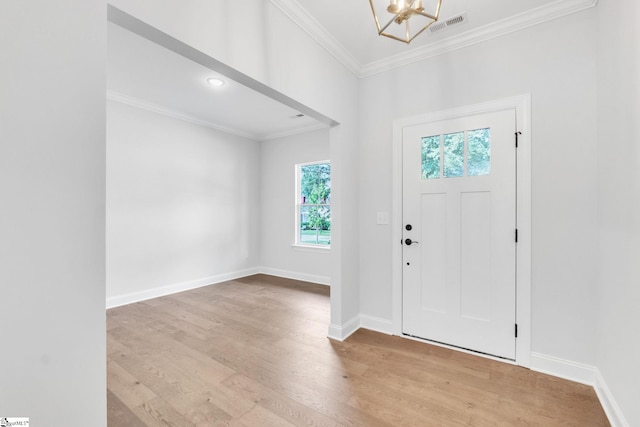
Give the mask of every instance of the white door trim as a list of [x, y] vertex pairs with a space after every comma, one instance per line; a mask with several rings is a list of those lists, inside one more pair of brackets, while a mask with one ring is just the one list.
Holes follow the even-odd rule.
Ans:
[[518, 336], [516, 346], [516, 364], [527, 367], [530, 365], [531, 334], [531, 152], [530, 94], [527, 94], [483, 103], [394, 120], [393, 125], [393, 171], [392, 216], [393, 220], [392, 235], [392, 303], [393, 307], [392, 332], [402, 337], [402, 247], [400, 243], [402, 238], [402, 141], [403, 127], [508, 109], [515, 109], [517, 126], [519, 133], [519, 146], [517, 152], [517, 213], [518, 241], [516, 263], [517, 296], [516, 307], [516, 316], [518, 327]]

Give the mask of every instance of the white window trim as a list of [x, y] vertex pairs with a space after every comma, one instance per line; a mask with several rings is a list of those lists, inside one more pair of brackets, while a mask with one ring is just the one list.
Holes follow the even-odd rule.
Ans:
[[[300, 243], [300, 209], [302, 205], [300, 200], [301, 190], [301, 179], [300, 172], [302, 167], [306, 166], [322, 164], [331, 164], [330, 160], [320, 160], [322, 161], [306, 162], [295, 164], [295, 194], [294, 207], [295, 205], [294, 213], [295, 217], [294, 222], [295, 231], [294, 236], [294, 242], [292, 245], [294, 248], [307, 251], [317, 252], [329, 251], [331, 248], [331, 244], [327, 245], [312, 245]], [[329, 208], [332, 203], [328, 203]]]
[[307, 245], [296, 243], [291, 245], [293, 249], [299, 251], [304, 252], [327, 253], [331, 250], [330, 245]]

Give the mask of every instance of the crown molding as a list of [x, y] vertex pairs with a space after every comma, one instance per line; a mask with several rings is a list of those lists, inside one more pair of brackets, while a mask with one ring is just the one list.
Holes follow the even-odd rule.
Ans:
[[588, 9], [596, 6], [599, 0], [558, 0], [548, 5], [538, 7], [533, 9], [467, 32], [446, 38], [437, 42], [414, 49], [402, 54], [396, 55], [366, 64], [360, 64], [347, 49], [329, 33], [295, 0], [270, 0], [291, 19], [347, 68], [358, 77], [362, 78], [397, 68], [429, 58], [460, 49], [552, 20]]
[[262, 134], [256, 134], [234, 129], [219, 125], [215, 123], [197, 118], [160, 105], [143, 100], [111, 90], [107, 90], [106, 96], [107, 100], [120, 103], [151, 112], [193, 124], [205, 127], [229, 134], [256, 141], [267, 141], [327, 128], [329, 126], [319, 122], [315, 124], [295, 129], [278, 132]]
[[205, 120], [199, 119], [194, 117], [163, 106], [111, 90], [107, 90], [107, 100], [116, 102], [151, 112], [205, 127], [249, 139], [256, 140], [257, 135], [240, 131], [222, 126]]
[[336, 39], [308, 12], [295, 0], [271, 0], [271, 3], [277, 7], [287, 16], [341, 63], [351, 72], [358, 77], [361, 77], [362, 66], [344, 46]]
[[531, 10], [464, 33], [446, 38], [439, 42], [421, 47], [403, 54], [393, 56], [380, 61], [370, 63], [362, 67], [360, 77], [366, 77], [439, 55], [460, 49], [533, 26], [588, 9], [596, 6], [599, 0], [559, 0], [549, 5], [541, 6]]

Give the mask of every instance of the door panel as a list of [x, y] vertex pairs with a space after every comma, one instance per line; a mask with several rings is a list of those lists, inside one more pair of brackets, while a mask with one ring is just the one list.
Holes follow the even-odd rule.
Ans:
[[489, 309], [491, 301], [491, 250], [490, 246], [491, 240], [491, 192], [486, 191], [482, 192], [461, 192], [460, 217], [460, 275], [461, 297], [460, 306], [461, 316], [484, 321], [489, 321], [490, 317]]
[[446, 225], [447, 213], [447, 195], [443, 193], [422, 194], [421, 212], [424, 212], [421, 239], [421, 264], [431, 266], [427, 269], [422, 269], [422, 285], [421, 300], [422, 310], [426, 310], [443, 313], [446, 311], [446, 281], [447, 275], [446, 260], [446, 253], [447, 229]]
[[516, 201], [515, 110], [497, 112], [405, 127], [403, 131], [403, 219], [405, 224], [412, 224], [411, 230], [404, 230], [404, 238], [414, 239], [414, 244], [403, 246], [403, 333], [515, 360], [515, 274], [516, 248], [515, 237]]

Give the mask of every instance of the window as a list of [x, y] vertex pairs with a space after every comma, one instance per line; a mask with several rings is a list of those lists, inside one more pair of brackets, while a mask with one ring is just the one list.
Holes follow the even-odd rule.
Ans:
[[464, 177], [466, 168], [466, 176], [476, 176], [489, 175], [491, 167], [491, 145], [490, 128], [484, 128], [461, 132], [439, 135], [434, 135], [422, 138], [422, 179], [433, 179], [457, 177]]
[[296, 165], [296, 245], [329, 247], [331, 238], [331, 211], [330, 207], [331, 185], [330, 164], [328, 161], [309, 163]]

